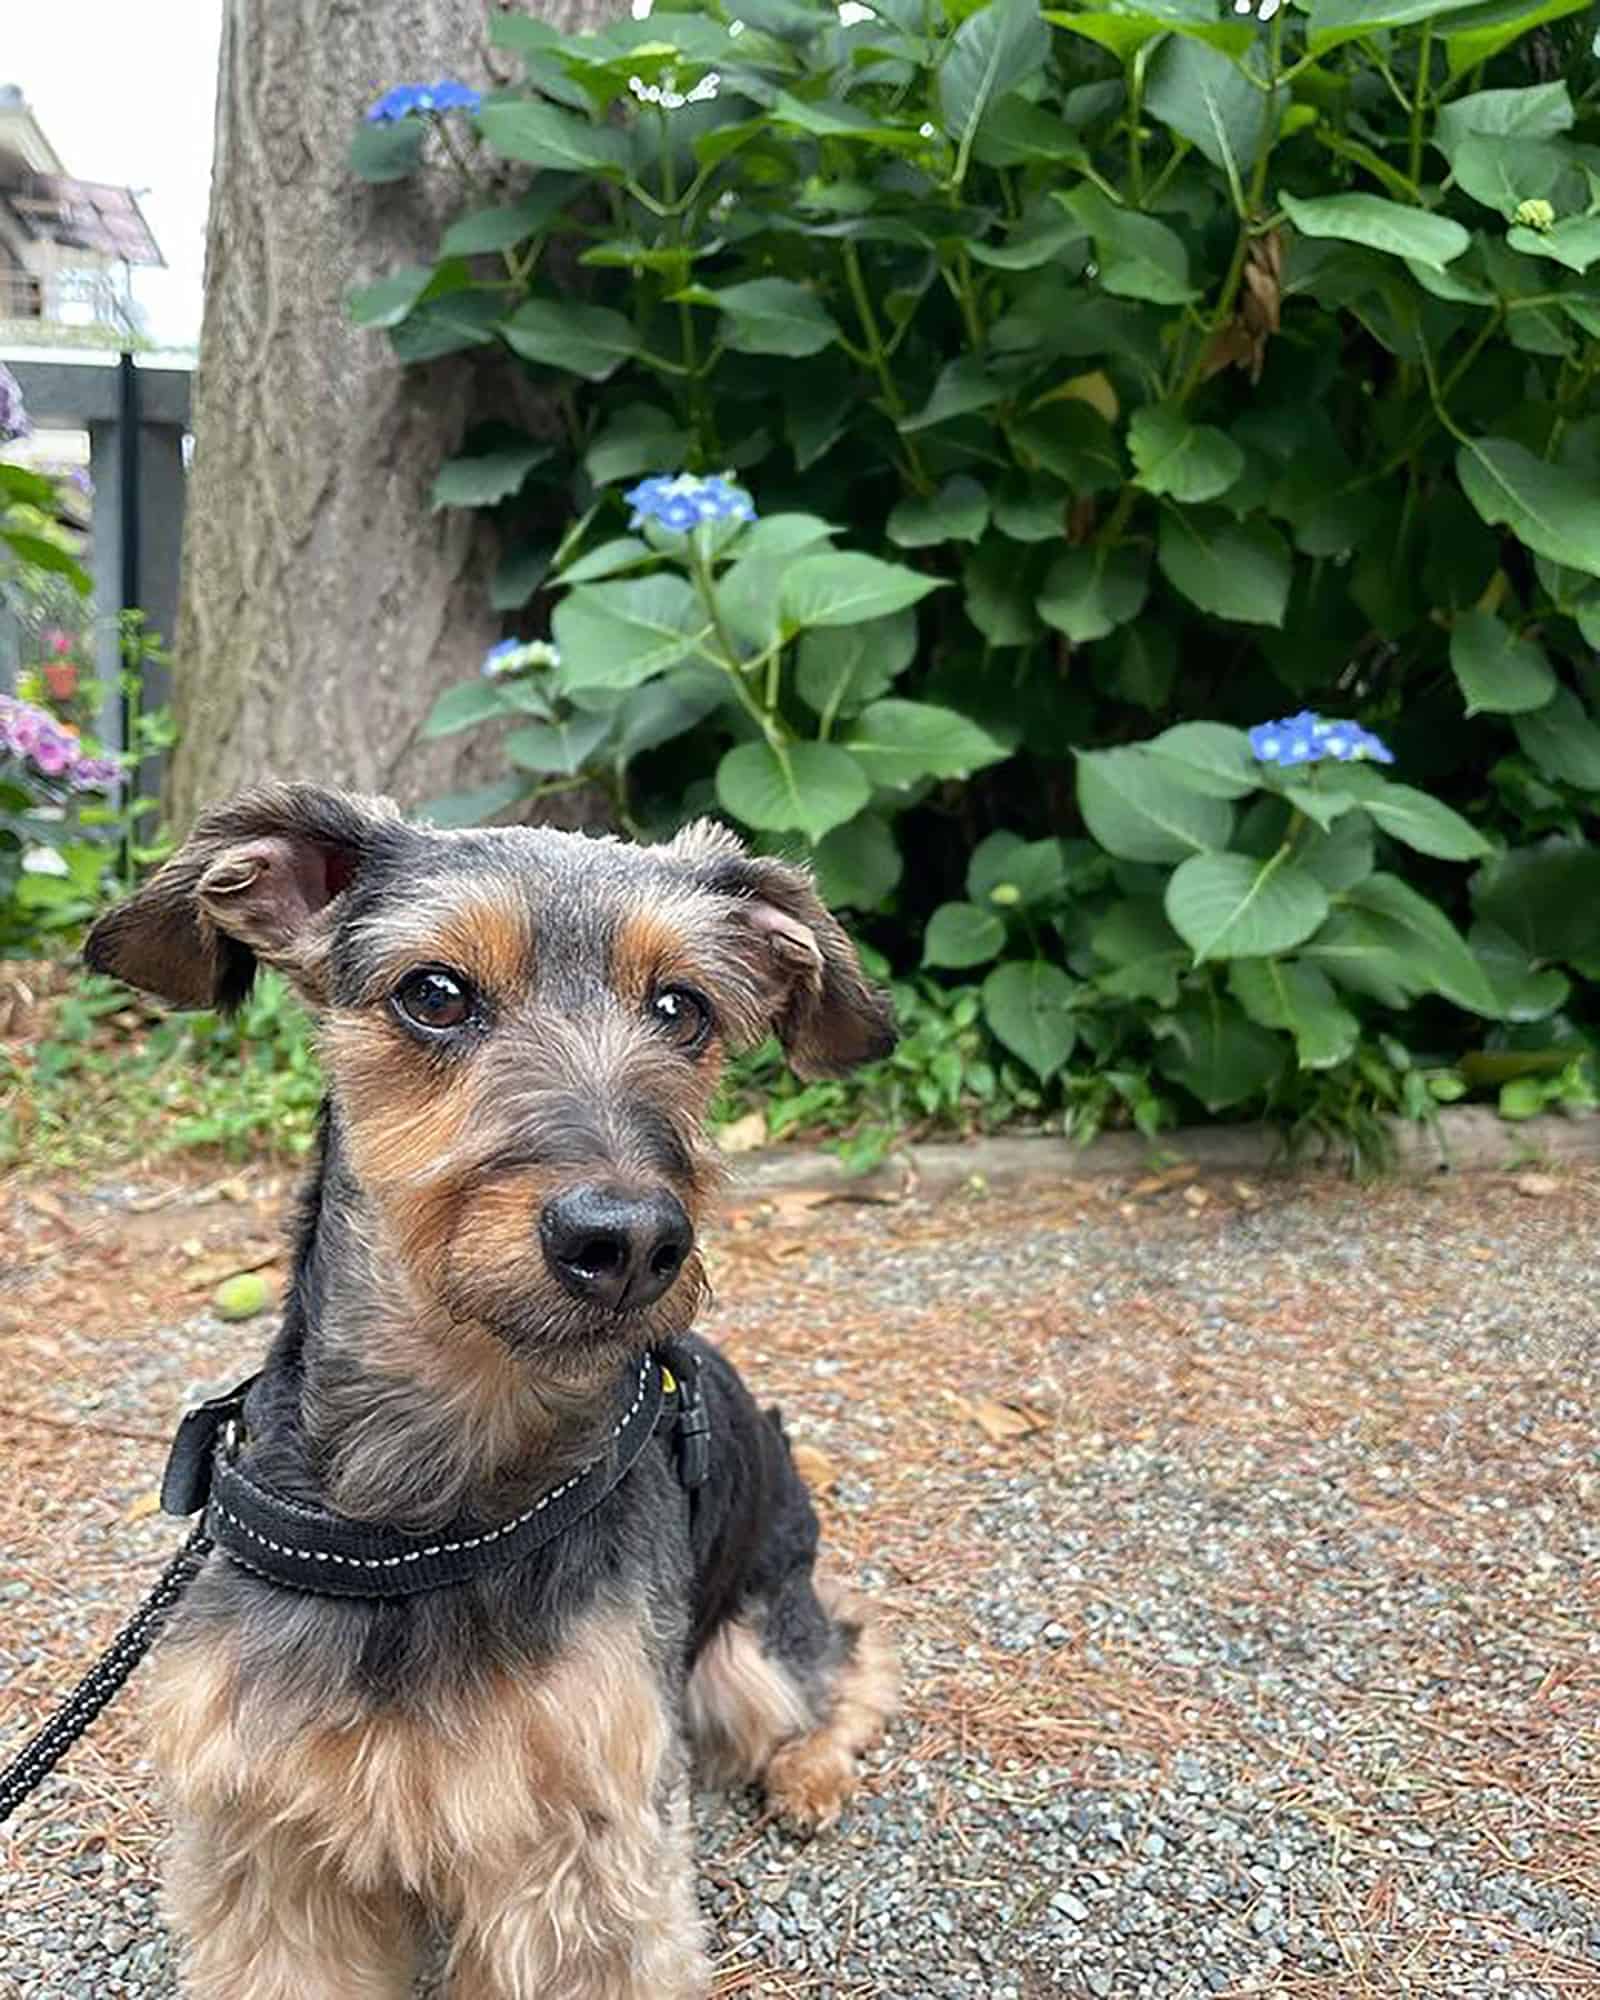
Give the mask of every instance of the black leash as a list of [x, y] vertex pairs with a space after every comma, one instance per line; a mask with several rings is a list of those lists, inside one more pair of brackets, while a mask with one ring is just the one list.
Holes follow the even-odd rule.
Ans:
[[0, 1773], [0, 1825], [57, 1766], [131, 1677], [212, 1548], [212, 1541], [200, 1523], [165, 1568], [153, 1590], [107, 1650], [83, 1678], [64, 1704]]
[[698, 1359], [690, 1346], [671, 1340], [647, 1355], [625, 1393], [626, 1406], [597, 1458], [516, 1518], [495, 1528], [469, 1521], [422, 1537], [356, 1522], [284, 1501], [247, 1478], [234, 1464], [244, 1437], [247, 1399], [256, 1376], [186, 1413], [173, 1443], [162, 1486], [162, 1510], [181, 1518], [205, 1510], [146, 1600], [54, 1715], [0, 1773], [0, 1824], [51, 1773], [126, 1684], [213, 1548], [274, 1582], [319, 1595], [397, 1597], [459, 1581], [526, 1556], [549, 1543], [609, 1494], [638, 1460], [669, 1409], [675, 1414], [676, 1472], [692, 1506], [709, 1472], [710, 1425], [700, 1385]]

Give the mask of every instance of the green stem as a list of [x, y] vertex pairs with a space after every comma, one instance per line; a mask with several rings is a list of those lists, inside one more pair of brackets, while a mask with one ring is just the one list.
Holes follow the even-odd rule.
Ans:
[[[709, 551], [701, 531], [697, 529], [690, 535], [690, 562], [696, 589], [716, 637], [720, 651], [713, 651], [702, 645], [696, 649], [728, 676], [738, 700], [757, 725], [765, 739], [776, 751], [782, 739], [774, 715], [754, 698], [746, 681], [747, 667], [741, 663], [738, 647], [725, 622], [717, 596]], [[748, 665], [759, 666], [764, 655]]]
[[[898, 426], [907, 413], [890, 368], [879, 325], [864, 280], [856, 245], [847, 239], [843, 245], [843, 259], [848, 283], [871, 364], [878, 380], [886, 409]], [[932, 491], [932, 485], [913, 439], [903, 437], [903, 445], [917, 490], [925, 495]]]
[[1132, 206], [1143, 209], [1145, 199], [1142, 150], [1142, 104], [1147, 56], [1164, 38], [1156, 38], [1141, 45], [1136, 54], [1131, 73], [1127, 114], [1128, 167]]
[[1419, 178], [1423, 146], [1423, 117], [1429, 89], [1433, 25], [1430, 19], [1424, 24], [1419, 53], [1419, 65], [1415, 97], [1410, 108], [1409, 163], [1409, 178], [1415, 185]]

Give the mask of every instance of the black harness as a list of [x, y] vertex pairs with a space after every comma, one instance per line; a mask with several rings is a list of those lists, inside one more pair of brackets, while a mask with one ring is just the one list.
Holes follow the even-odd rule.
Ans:
[[249, 1402], [258, 1374], [185, 1413], [173, 1441], [161, 1489], [162, 1510], [180, 1518], [202, 1516], [144, 1604], [61, 1707], [0, 1773], [0, 1823], [50, 1773], [125, 1683], [212, 1550], [280, 1586], [319, 1595], [389, 1600], [464, 1582], [494, 1569], [524, 1561], [598, 1506], [626, 1478], [658, 1431], [673, 1431], [677, 1475], [692, 1508], [710, 1469], [710, 1424], [701, 1389], [699, 1359], [689, 1345], [671, 1340], [648, 1352], [619, 1388], [614, 1418], [596, 1453], [578, 1470], [509, 1520], [497, 1523], [462, 1515], [438, 1530], [410, 1533], [290, 1502], [249, 1475], [239, 1462], [249, 1439]]

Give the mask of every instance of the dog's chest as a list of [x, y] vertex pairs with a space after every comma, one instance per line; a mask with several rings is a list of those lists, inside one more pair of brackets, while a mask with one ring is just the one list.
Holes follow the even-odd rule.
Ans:
[[152, 1689], [157, 1757], [182, 1812], [226, 1824], [230, 1841], [248, 1843], [250, 1825], [291, 1829], [319, 1847], [355, 1887], [395, 1884], [448, 1907], [452, 1881], [490, 1856], [560, 1866], [600, 1840], [648, 1850], [665, 1834], [681, 1765], [678, 1735], [636, 1617], [608, 1610], [582, 1619], [554, 1656], [420, 1711], [381, 1707], [274, 1728], [270, 1705], [243, 1687], [225, 1646], [175, 1643], [161, 1650]]

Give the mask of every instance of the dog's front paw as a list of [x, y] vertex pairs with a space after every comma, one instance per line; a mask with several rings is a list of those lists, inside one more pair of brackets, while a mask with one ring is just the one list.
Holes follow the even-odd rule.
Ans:
[[792, 1830], [810, 1836], [833, 1827], [860, 1781], [854, 1754], [826, 1727], [791, 1742], [773, 1757], [763, 1779], [768, 1802]]

